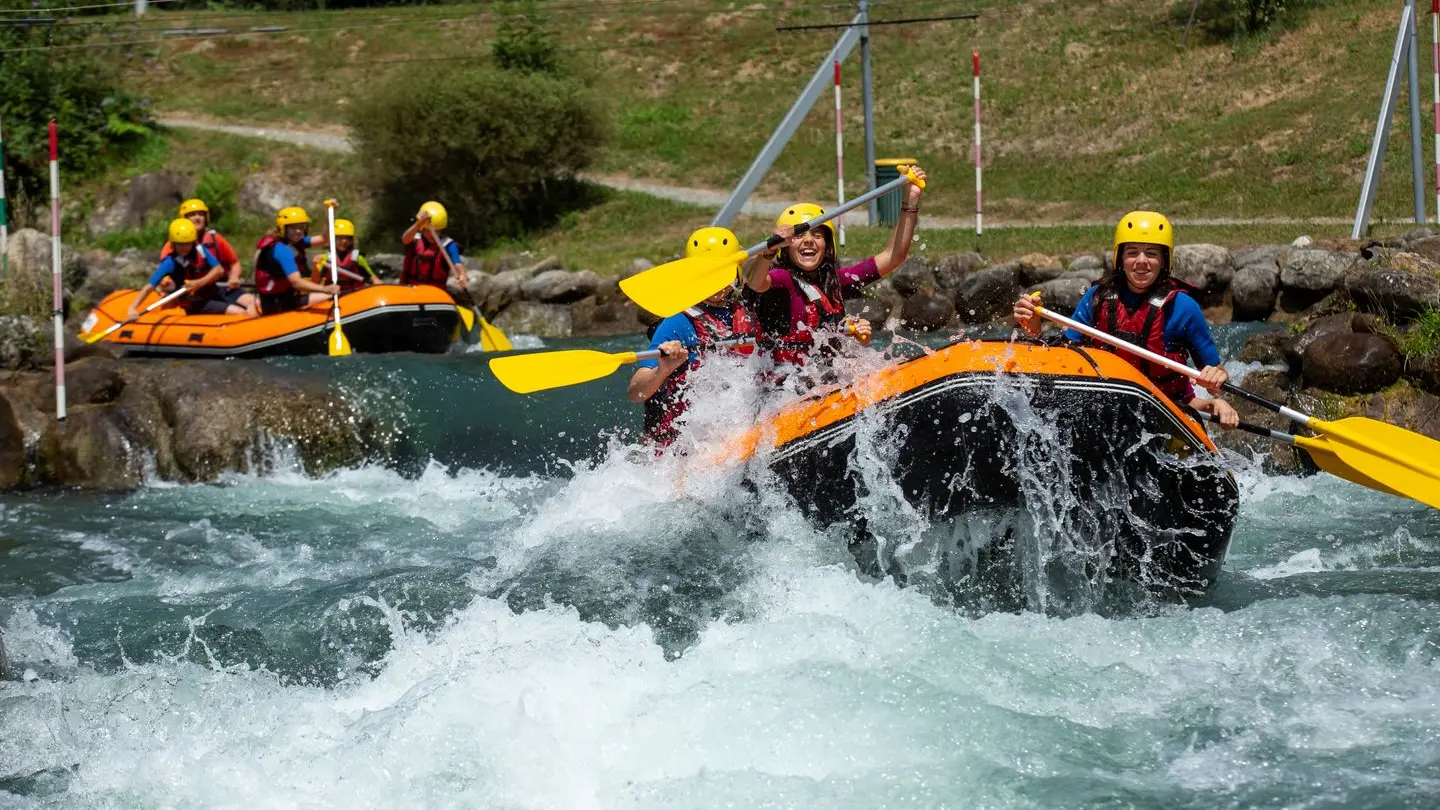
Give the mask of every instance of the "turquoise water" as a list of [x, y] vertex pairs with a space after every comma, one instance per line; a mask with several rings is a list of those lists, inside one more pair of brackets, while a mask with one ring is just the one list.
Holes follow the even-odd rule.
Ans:
[[837, 539], [811, 526], [776, 492], [625, 449], [639, 417], [623, 399], [625, 376], [525, 399], [500, 390], [477, 355], [267, 361], [321, 373], [403, 428], [411, 443], [381, 462], [316, 479], [302, 476], [278, 446], [270, 476], [233, 475], [212, 486], [149, 485], [129, 495], [32, 494], [0, 496], [0, 624], [19, 679], [0, 684], [0, 808], [1080, 807], [1433, 807], [1440, 796], [1440, 513], [1331, 478], [1266, 477], [1236, 458], [1243, 503], [1226, 570], [1213, 596], [1197, 608], [1157, 607], [1127, 616], [962, 613], [917, 589], [861, 580]]

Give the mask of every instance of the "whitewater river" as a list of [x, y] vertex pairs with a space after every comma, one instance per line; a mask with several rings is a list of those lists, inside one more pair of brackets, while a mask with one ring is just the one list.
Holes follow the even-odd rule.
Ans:
[[844, 547], [770, 494], [723, 475], [703, 480], [625, 450], [623, 429], [638, 426], [637, 411], [622, 400], [626, 373], [579, 388], [522, 399], [498, 388], [478, 355], [262, 361], [326, 375], [408, 436], [404, 457], [315, 479], [299, 473], [284, 446], [270, 449], [266, 474], [231, 475], [215, 486], [153, 483], [129, 495], [33, 493], [0, 496], [0, 623], [17, 678], [0, 684], [0, 808], [1021, 808], [1120, 807], [1426, 808], [1440, 805], [1440, 513], [1331, 478], [1267, 477], [1237, 462], [1243, 500], [1227, 566], [1214, 594], [1197, 607], [1155, 606], [1131, 613], [989, 613], [960, 609], [923, 590], [861, 579]]

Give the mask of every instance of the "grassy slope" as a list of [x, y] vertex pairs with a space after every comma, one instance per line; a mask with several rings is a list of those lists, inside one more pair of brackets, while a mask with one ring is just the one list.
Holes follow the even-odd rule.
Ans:
[[[962, 218], [973, 212], [969, 54], [974, 47], [983, 53], [987, 217], [1010, 221], [1107, 220], [1132, 207], [1153, 206], [1177, 216], [1350, 216], [1354, 208], [1398, 14], [1370, 0], [1325, 0], [1267, 39], [1225, 45], [1198, 41], [1182, 51], [1177, 6], [1104, 1], [1028, 3], [976, 0], [980, 21], [874, 28], [878, 151], [882, 156], [903, 153], [924, 161], [935, 180], [925, 212]], [[551, 0], [562, 43], [613, 103], [617, 135], [598, 170], [722, 189], [734, 184], [833, 40], [834, 32], [775, 34], [774, 25], [841, 20], [845, 12], [812, 4], [742, 4], [701, 0], [584, 4]], [[128, 75], [163, 110], [293, 126], [334, 127], [359, 85], [402, 60], [425, 59], [442, 71], [448, 59], [483, 59], [495, 18], [483, 6], [321, 14], [152, 14], [163, 23], [240, 28], [254, 24], [290, 25], [292, 32], [145, 44], [136, 51]], [[532, 242], [536, 249], [570, 251], [580, 264], [613, 263], [622, 255], [653, 255], [706, 217], [697, 209], [621, 196]], [[833, 117], [827, 93], [763, 183], [763, 196], [833, 196]], [[1104, 245], [1103, 228], [988, 233], [981, 245], [990, 256], [1043, 248], [1061, 253]], [[1402, 130], [1392, 140], [1376, 216], [1404, 216], [1409, 208], [1408, 141]], [[863, 171], [857, 61], [846, 64], [847, 175], [854, 190]], [[1217, 229], [1218, 240], [1234, 244], [1292, 238], [1294, 234], [1340, 235], [1344, 227]], [[877, 19], [954, 12], [953, 4], [914, 0], [878, 8]], [[973, 235], [926, 235], [931, 250], [974, 246]], [[884, 238], [855, 229], [861, 248]], [[1185, 241], [1207, 239], [1206, 229], [1187, 229]], [[634, 235], [648, 224], [657, 238]], [[150, 29], [127, 36], [154, 40]], [[1396, 122], [1407, 120], [1403, 96]]]

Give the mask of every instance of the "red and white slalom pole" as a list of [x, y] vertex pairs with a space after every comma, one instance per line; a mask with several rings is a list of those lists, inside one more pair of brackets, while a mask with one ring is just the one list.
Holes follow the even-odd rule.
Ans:
[[1432, 83], [1435, 102], [1435, 135], [1436, 157], [1436, 221], [1440, 224], [1440, 0], [1432, 0]]
[[0, 283], [8, 276], [8, 212], [6, 207], [3, 136], [3, 123], [0, 123]]
[[[845, 200], [843, 173], [843, 130], [841, 106], [841, 63], [837, 59], [834, 63], [834, 84], [837, 174], [837, 204], [843, 204]], [[845, 247], [845, 238], [844, 219], [842, 215], [835, 220], [838, 231], [838, 247]]]
[[56, 389], [56, 407], [57, 419], [63, 422], [66, 417], [66, 402], [64, 380], [64, 354], [61, 235], [60, 230], [60, 207], [57, 129], [55, 119], [49, 121], [50, 171], [50, 185], [52, 209], [52, 259]]
[[974, 50], [973, 55], [974, 141], [975, 180], [976, 198], [975, 229], [976, 235], [981, 235], [983, 231], [982, 216], [983, 205], [981, 153], [980, 82], [980, 53]]

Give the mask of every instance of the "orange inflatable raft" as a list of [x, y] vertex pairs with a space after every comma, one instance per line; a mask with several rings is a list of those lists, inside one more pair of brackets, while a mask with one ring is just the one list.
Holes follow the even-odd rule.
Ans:
[[[123, 348], [127, 354], [150, 356], [233, 358], [254, 358], [278, 355], [325, 354], [333, 322], [330, 301], [295, 310], [266, 316], [187, 314], [181, 307], [160, 307], [108, 335], [104, 341]], [[456, 302], [443, 290], [433, 286], [375, 285], [348, 293], [340, 298], [344, 332], [354, 351], [363, 353], [414, 352], [438, 354], [446, 352], [454, 339], [459, 318]], [[119, 290], [106, 297], [87, 317], [81, 328], [84, 333], [95, 333], [124, 320], [137, 291]], [[159, 298], [153, 292], [140, 304], [141, 308]]]
[[1162, 598], [1192, 597], [1213, 589], [1228, 547], [1238, 505], [1238, 487], [1201, 425], [1124, 359], [1106, 350], [1007, 342], [963, 342], [875, 372], [840, 389], [800, 400], [774, 413], [729, 444], [726, 454], [733, 459], [757, 458], [819, 523], [854, 526], [857, 545], [882, 552], [872, 562], [894, 574], [897, 563], [884, 557], [918, 525], [934, 540], [944, 565], [1027, 602], [1054, 576], [1073, 574], [1090, 585], [1127, 580]]

